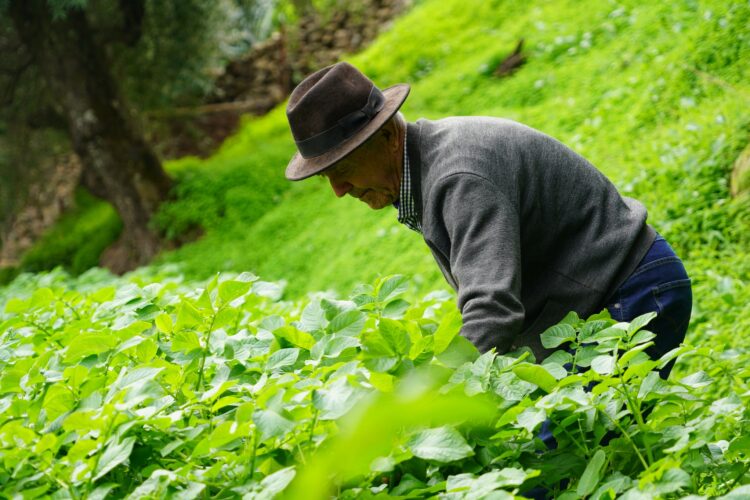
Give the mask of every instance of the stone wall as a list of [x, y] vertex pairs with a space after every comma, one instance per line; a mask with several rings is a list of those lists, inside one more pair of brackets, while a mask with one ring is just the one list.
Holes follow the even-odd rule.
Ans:
[[341, 8], [324, 14], [312, 13], [301, 18], [298, 23], [274, 34], [264, 42], [257, 44], [245, 55], [229, 63], [218, 78], [213, 92], [207, 97], [204, 105], [190, 109], [182, 110], [162, 121], [163, 138], [154, 137], [158, 150], [163, 157], [177, 157], [189, 154], [207, 157], [235, 129], [241, 114], [264, 114], [286, 99], [294, 86], [310, 73], [336, 62], [344, 55], [358, 52], [375, 39], [379, 33], [388, 28], [396, 17], [410, 4], [410, 0], [362, 0], [357, 2], [340, 2]]
[[23, 207], [12, 217], [7, 226], [0, 233], [0, 268], [18, 265], [20, 257], [59, 217], [66, 210], [72, 207], [74, 200], [74, 193], [81, 177], [81, 165], [75, 153], [51, 157], [40, 166], [38, 178], [29, 187], [28, 195]]

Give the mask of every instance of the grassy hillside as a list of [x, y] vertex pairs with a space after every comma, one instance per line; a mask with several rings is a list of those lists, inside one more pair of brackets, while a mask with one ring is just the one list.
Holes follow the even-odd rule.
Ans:
[[[730, 335], [746, 323], [749, 265], [745, 255], [749, 242], [750, 203], [728, 197], [727, 179], [731, 163], [750, 138], [749, 87], [750, 59], [750, 5], [726, 1], [684, 1], [664, 3], [609, 2], [549, 1], [423, 0], [364, 52], [350, 59], [382, 86], [409, 81], [413, 90], [403, 109], [408, 120], [456, 115], [492, 115], [515, 119], [555, 136], [588, 158], [611, 178], [625, 194], [642, 200], [649, 209], [649, 220], [683, 256], [697, 287], [695, 324]], [[179, 181], [176, 201], [165, 206], [157, 222], [168, 234], [177, 234], [197, 225], [206, 229], [203, 239], [161, 256], [155, 264], [176, 263], [188, 278], [204, 278], [222, 270], [251, 270], [266, 279], [287, 281], [287, 297], [295, 298], [311, 290], [334, 289], [346, 294], [354, 284], [372, 281], [375, 276], [399, 272], [414, 275], [421, 292], [446, 286], [418, 235], [396, 224], [394, 209], [373, 212], [354, 199], [336, 199], [323, 180], [313, 179], [292, 185], [283, 179], [284, 166], [294, 150], [282, 106], [265, 117], [249, 121], [209, 160], [185, 159], [167, 165]], [[499, 79], [491, 75], [494, 68], [523, 37], [528, 61], [513, 77]], [[722, 319], [718, 330], [707, 311], [721, 310], [732, 321]]]
[[[0, 290], [0, 488], [14, 496], [52, 495], [56, 498], [163, 497], [270, 498], [285, 490], [289, 498], [374, 497], [509, 498], [538, 486], [557, 498], [715, 498], [728, 500], [750, 496], [750, 346], [750, 197], [730, 199], [726, 181], [733, 161], [750, 140], [750, 4], [726, 1], [626, 2], [446, 0], [421, 0], [367, 51], [350, 59], [382, 86], [408, 81], [414, 87], [403, 111], [409, 120], [458, 114], [512, 117], [556, 137], [589, 158], [626, 194], [645, 202], [651, 222], [681, 254], [694, 281], [695, 305], [686, 344], [667, 356], [680, 356], [670, 380], [661, 381], [643, 351], [653, 334], [641, 330], [648, 318], [637, 318], [630, 326], [595, 316], [584, 322], [572, 314], [542, 335], [545, 345], [571, 347], [537, 365], [522, 357], [478, 353], [458, 332], [459, 318], [449, 294], [425, 292], [446, 287], [419, 236], [397, 224], [395, 210], [371, 211], [354, 199], [336, 199], [322, 178], [291, 184], [282, 175], [293, 148], [282, 108], [247, 123], [212, 158], [174, 161], [167, 167], [179, 181], [175, 200], [164, 206], [155, 223], [173, 237], [202, 226], [203, 237], [120, 279], [96, 268], [74, 279], [62, 272], [25, 274]], [[89, 236], [117, 229], [114, 214], [83, 196], [80, 209], [39, 244], [29, 258], [39, 270], [56, 258], [79, 270], [101, 240]], [[496, 79], [491, 72], [523, 37], [529, 62], [510, 78]], [[285, 298], [295, 299], [315, 290], [336, 290], [349, 301], [313, 293], [300, 300], [281, 300], [280, 287], [244, 272], [287, 282]], [[548, 422], [559, 446], [549, 450], [538, 437], [543, 422]], [[408, 303], [402, 299], [409, 280], [401, 276], [373, 279], [394, 272], [415, 276]]]
[[[646, 5], [641, 2], [589, 2], [584, 10], [577, 1], [532, 2], [450, 1], [422, 1], [366, 52], [350, 59], [382, 86], [408, 81], [414, 88], [403, 110], [408, 120], [456, 115], [504, 116], [524, 122], [564, 141], [602, 169], [626, 194], [642, 200], [650, 211], [650, 221], [689, 261], [689, 267], [700, 281], [709, 266], [722, 275], [748, 276], [742, 253], [747, 246], [748, 203], [728, 200], [726, 180], [731, 163], [748, 139], [750, 116], [746, 111], [749, 96], [750, 40], [746, 28], [750, 20], [750, 7], [729, 2], [676, 2]], [[203, 162], [182, 162], [184, 199], [166, 210], [179, 215], [171, 222], [180, 228], [186, 213], [210, 229], [203, 240], [163, 256], [160, 262], [179, 262], [190, 276], [204, 277], [220, 269], [251, 269], [270, 279], [287, 279], [292, 297], [309, 290], [334, 288], [346, 292], [353, 283], [371, 280], [376, 274], [397, 271], [419, 274], [427, 288], [443, 284], [419, 238], [396, 223], [394, 209], [372, 212], [354, 200], [337, 200], [322, 180], [314, 179], [293, 186], [279, 199], [284, 165], [293, 150], [282, 109], [251, 123], [215, 157]], [[496, 79], [491, 71], [523, 37], [529, 62], [511, 78]], [[230, 176], [252, 176], [252, 181], [220, 192], [204, 188]], [[191, 208], [205, 196], [207, 210]], [[223, 207], [222, 217], [216, 217], [216, 206]]]

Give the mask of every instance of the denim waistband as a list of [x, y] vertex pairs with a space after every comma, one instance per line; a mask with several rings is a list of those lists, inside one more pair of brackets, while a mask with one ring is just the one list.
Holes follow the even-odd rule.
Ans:
[[634, 272], [635, 272], [641, 267], [656, 260], [668, 258], [677, 258], [676, 254], [672, 248], [664, 238], [657, 233], [657, 235], [654, 241], [644, 257], [639, 263]]

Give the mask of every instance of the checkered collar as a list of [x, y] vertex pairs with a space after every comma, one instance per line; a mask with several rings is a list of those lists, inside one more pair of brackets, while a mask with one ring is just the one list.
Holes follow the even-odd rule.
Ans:
[[421, 234], [421, 223], [418, 216], [412, 191], [411, 177], [409, 165], [409, 160], [407, 150], [407, 135], [405, 128], [404, 135], [404, 146], [403, 173], [400, 186], [399, 200], [394, 205], [398, 210], [398, 221], [413, 230]]

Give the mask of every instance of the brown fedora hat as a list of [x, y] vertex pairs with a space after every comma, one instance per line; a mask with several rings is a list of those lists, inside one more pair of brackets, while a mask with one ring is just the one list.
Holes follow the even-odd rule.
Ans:
[[304, 80], [292, 91], [286, 111], [292, 134], [298, 149], [286, 168], [286, 178], [293, 181], [305, 179], [323, 171], [351, 153], [382, 127], [398, 110], [408, 95], [410, 88], [408, 84], [397, 84], [381, 91], [363, 74], [353, 66], [344, 61], [315, 72]]

